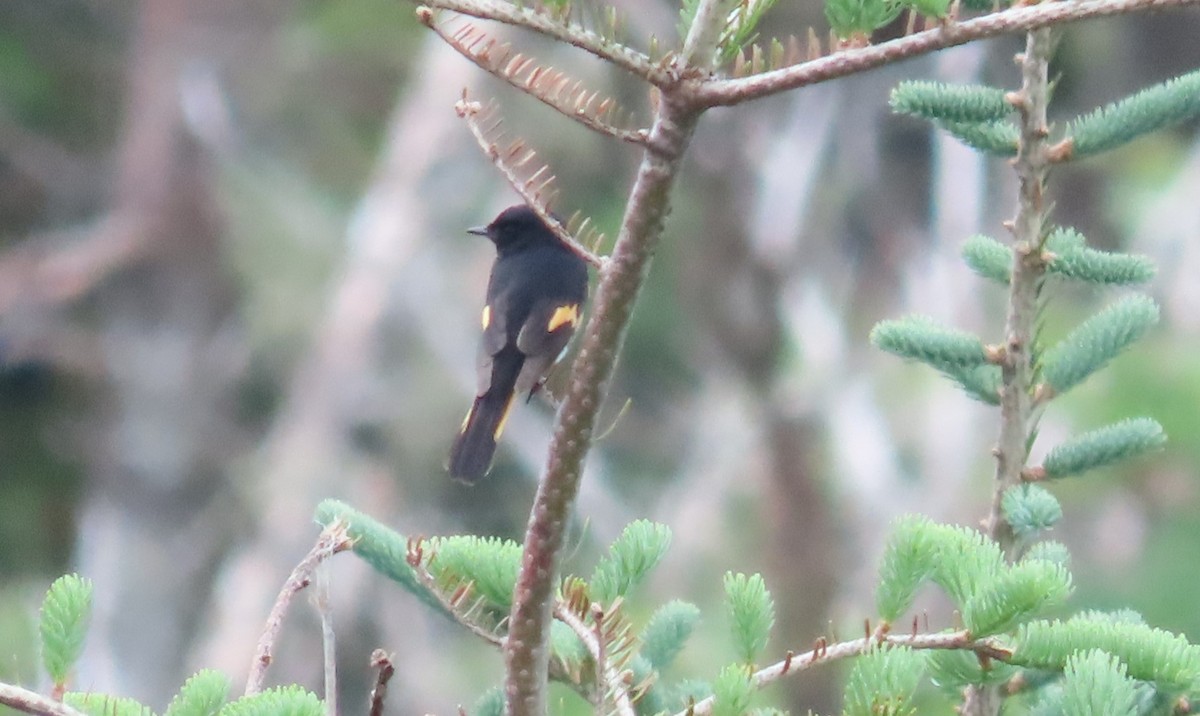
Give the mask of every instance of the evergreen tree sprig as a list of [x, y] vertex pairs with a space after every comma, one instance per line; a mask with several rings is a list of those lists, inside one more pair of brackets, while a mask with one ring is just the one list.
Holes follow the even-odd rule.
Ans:
[[915, 713], [912, 702], [912, 698], [925, 671], [926, 656], [923, 652], [903, 647], [889, 648], [872, 648], [856, 660], [846, 683], [844, 694], [844, 716], [910, 716]]
[[164, 716], [216, 716], [228, 699], [231, 683], [229, 677], [222, 673], [211, 669], [206, 669], [198, 672], [189, 678], [164, 712]]
[[426, 605], [447, 616], [454, 617], [440, 598], [425, 585], [408, 562], [409, 542], [408, 538], [340, 501], [331, 499], [322, 501], [316, 508], [316, 521], [325, 527], [339, 521], [347, 524], [347, 532], [354, 541], [353, 552], [382, 575], [396, 582]]
[[1016, 672], [1016, 668], [1003, 662], [991, 659], [981, 659], [974, 652], [959, 650], [937, 650], [929, 653], [926, 661], [929, 676], [936, 685], [956, 698], [960, 697], [963, 688], [970, 685], [985, 686], [1002, 684], [1010, 679]]
[[683, 647], [700, 618], [700, 610], [694, 605], [683, 601], [673, 600], [656, 609], [640, 635], [641, 646], [640, 655], [646, 659], [650, 667], [660, 672], [669, 667]]
[[1012, 257], [1012, 249], [994, 238], [976, 234], [967, 239], [962, 248], [961, 254], [965, 262], [977, 275], [1004, 285], [1008, 285], [1011, 279]]
[[1103, 367], [1159, 321], [1159, 310], [1154, 301], [1142, 294], [1124, 297], [1087, 320], [1075, 329], [1061, 342], [1042, 355], [1041, 368], [1044, 379], [1057, 395], [1064, 393]]
[[316, 695], [297, 685], [290, 685], [272, 688], [252, 695], [243, 697], [224, 706], [217, 716], [325, 716], [325, 705]]
[[1093, 649], [1100, 649], [1113, 655], [1126, 665], [1130, 677], [1154, 683], [1161, 689], [1171, 693], [1180, 693], [1200, 688], [1200, 647], [1190, 644], [1184, 637], [1140, 624], [1116, 621], [1106, 616], [1082, 615], [1063, 621], [1034, 621], [1021, 626], [1014, 639], [1015, 647], [1010, 662], [1022, 666], [1062, 671], [1072, 656]]
[[1128, 677], [1126, 666], [1112, 655], [1097, 648], [1070, 656], [1064, 671], [1062, 683], [1061, 713], [1065, 716], [1137, 716], [1139, 697], [1137, 684]]
[[1001, 157], [1012, 157], [1016, 156], [1019, 139], [1019, 131], [1012, 123], [1005, 120], [986, 122], [968, 122], [938, 121], [938, 125], [965, 145], [972, 148], [991, 155]]
[[1024, 484], [1011, 487], [1002, 496], [1002, 508], [1004, 516], [1016, 536], [1023, 540], [1031, 538], [1040, 532], [1050, 529], [1061, 519], [1063, 514], [1061, 505], [1055, 496], [1047, 490], [1037, 485]]
[[1045, 479], [1057, 479], [1081, 474], [1090, 470], [1110, 465], [1164, 447], [1167, 438], [1160, 424], [1151, 418], [1140, 417], [1127, 419], [1114, 424], [1085, 433], [1055, 447], [1049, 452], [1036, 476]]
[[1047, 238], [1047, 246], [1050, 250], [1046, 267], [1050, 274], [1070, 279], [1101, 285], [1132, 285], [1144, 283], [1152, 279], [1156, 272], [1154, 262], [1146, 256], [1102, 251], [1085, 247], [1082, 236], [1070, 228], [1060, 227]]
[[1021, 623], [1065, 602], [1071, 591], [1070, 577], [1063, 565], [1041, 560], [1024, 560], [1006, 567], [995, 579], [983, 585], [962, 606], [963, 623], [974, 636], [983, 637], [1006, 632]]
[[719, 64], [723, 65], [728, 63], [758, 38], [757, 28], [763, 17], [775, 4], [778, 0], [739, 0], [728, 15], [726, 25], [718, 45]]
[[904, 5], [897, 0], [826, 0], [824, 11], [832, 30], [837, 37], [843, 40], [851, 40], [855, 38], [866, 38], [874, 31], [890, 23], [898, 17]]
[[1007, 100], [1005, 90], [977, 85], [956, 85], [927, 81], [903, 81], [890, 94], [890, 105], [893, 112], [911, 115], [934, 121], [961, 122], [971, 123], [990, 122], [1003, 119], [1015, 110]]
[[1062, 565], [1066, 567], [1070, 565], [1070, 553], [1068, 548], [1060, 542], [1052, 540], [1045, 540], [1036, 542], [1030, 546], [1023, 559], [1037, 559]]
[[57, 689], [61, 689], [66, 684], [72, 669], [82, 653], [91, 616], [93, 586], [91, 581], [76, 574], [68, 574], [57, 579], [49, 588], [43, 601], [39, 626], [43, 663]]
[[432, 538], [426, 543], [429, 555], [426, 561], [426, 567], [440, 585], [451, 591], [461, 585], [470, 584], [473, 592], [484, 598], [490, 607], [504, 613], [511, 607], [512, 596], [520, 566], [521, 546], [513, 541], [490, 537], [479, 537], [471, 535]]
[[1200, 114], [1200, 69], [1141, 91], [1125, 99], [1098, 109], [1071, 122], [1067, 130], [1071, 146], [1070, 157], [1081, 158], [1110, 150], [1128, 143], [1146, 134], [1183, 122]]
[[919, 588], [933, 574], [938, 554], [938, 548], [931, 521], [923, 517], [910, 515], [899, 519], [893, 526], [880, 563], [876, 602], [877, 613], [885, 623], [894, 622], [910, 608]]
[[977, 336], [943, 326], [931, 318], [923, 316], [909, 316], [898, 320], [885, 320], [876, 325], [870, 336], [871, 342], [881, 349], [907, 359], [918, 360], [944, 373], [948, 373], [987, 364], [988, 355], [982, 342]]
[[591, 601], [606, 604], [625, 595], [644, 580], [647, 575], [661, 560], [670, 544], [671, 530], [664, 525], [644, 520], [638, 520], [628, 525], [610, 547], [607, 555], [598, 562], [588, 583]]
[[711, 712], [714, 716], [744, 716], [748, 710], [756, 692], [756, 687], [751, 669], [748, 665], [739, 663], [724, 667], [712, 684], [714, 702]]
[[154, 716], [153, 710], [132, 698], [119, 697], [93, 692], [70, 692], [63, 695], [63, 702], [72, 707], [90, 716]]
[[752, 664], [767, 645], [775, 619], [775, 609], [774, 602], [760, 574], [751, 575], [726, 573], [724, 581], [727, 608], [729, 612], [731, 627], [739, 659], [746, 664]]

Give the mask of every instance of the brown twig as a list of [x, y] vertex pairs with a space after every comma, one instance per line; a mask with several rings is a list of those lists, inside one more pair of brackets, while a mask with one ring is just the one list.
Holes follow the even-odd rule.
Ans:
[[440, 22], [431, 9], [422, 7], [417, 10], [418, 20], [436, 33], [451, 47], [482, 69], [554, 109], [564, 116], [594, 131], [626, 142], [645, 146], [647, 131], [643, 129], [630, 129], [617, 126], [612, 118], [620, 112], [615, 101], [596, 92], [589, 92], [580, 81], [573, 81], [563, 72], [542, 66], [526, 55], [514, 53], [509, 43], [498, 43], [482, 30], [467, 22], [454, 29], [448, 23]]
[[1045, 183], [1049, 165], [1046, 154], [1047, 108], [1049, 97], [1048, 68], [1053, 42], [1050, 29], [1029, 33], [1025, 51], [1019, 58], [1022, 74], [1022, 88], [1008, 96], [1020, 115], [1021, 138], [1013, 166], [1019, 180], [1018, 203], [1015, 217], [1009, 225], [1013, 235], [1014, 249], [1005, 332], [1000, 411], [1001, 424], [995, 452], [996, 464], [992, 505], [987, 524], [988, 533], [1007, 553], [1012, 547], [1012, 535], [1001, 509], [1002, 496], [1008, 488], [1020, 483], [1028, 454], [1027, 443], [1031, 427], [1033, 382], [1033, 339], [1038, 313], [1038, 293], [1046, 271], [1042, 252], [1048, 208]]
[[602, 269], [605, 263], [604, 259], [595, 255], [567, 231], [565, 227], [552, 215], [547, 207], [553, 197], [553, 175], [546, 164], [524, 178], [520, 169], [537, 157], [536, 153], [521, 140], [512, 141], [504, 151], [499, 146], [502, 136], [499, 132], [501, 121], [495, 118], [494, 109], [468, 99], [465, 88], [462, 99], [455, 104], [456, 113], [465, 120], [475, 139], [512, 187], [570, 250], [593, 266]]
[[1057, 24], [1099, 17], [1196, 5], [1200, 0], [1079, 0], [1075, 2], [1026, 5], [961, 22], [949, 24], [879, 44], [839, 51], [812, 61], [740, 79], [709, 80], [705, 79], [686, 80], [680, 89], [690, 102], [699, 107], [728, 106], [876, 68], [886, 64], [989, 37], [1032, 30]]
[[262, 692], [265, 681], [266, 672], [272, 662], [274, 645], [282, 628], [282, 623], [294, 595], [309, 585], [318, 566], [336, 553], [350, 549], [353, 543], [348, 534], [344, 524], [336, 523], [324, 529], [314, 547], [294, 569], [285, 582], [269, 614], [264, 631], [258, 643], [247, 681], [245, 696]]
[[23, 713], [34, 714], [41, 716], [87, 716], [81, 712], [67, 705], [37, 693], [10, 684], [0, 683], [0, 703]]
[[421, 5], [432, 8], [448, 10], [483, 19], [493, 20], [537, 32], [584, 50], [658, 86], [670, 85], [676, 78], [670, 68], [623, 44], [612, 41], [575, 23], [562, 21], [532, 9], [505, 2], [492, 2], [488, 0], [428, 0]]
[[557, 602], [554, 611], [555, 618], [567, 625], [579, 638], [592, 657], [596, 665], [598, 681], [603, 683], [604, 688], [599, 689], [602, 699], [607, 692], [611, 697], [620, 716], [635, 716], [635, 711], [625, 682], [618, 671], [612, 667], [606, 660], [602, 621], [598, 620], [593, 630], [563, 602]]
[[383, 716], [388, 684], [395, 672], [395, 668], [390, 655], [381, 649], [376, 649], [371, 656], [370, 665], [373, 669], [377, 669], [377, 675], [375, 685], [371, 690], [369, 716]]
[[[1049, 87], [1048, 68], [1054, 42], [1052, 29], [1039, 29], [1028, 34], [1024, 53], [1018, 56], [1022, 77], [1022, 88], [1008, 96], [1020, 116], [1020, 140], [1013, 166], [1019, 180], [1017, 213], [1009, 226], [1013, 234], [1014, 246], [1003, 359], [1001, 363], [1000, 428], [994, 453], [996, 460], [991, 508], [986, 522], [988, 535], [996, 541], [1009, 559], [1015, 558], [1016, 539], [1003, 513], [1002, 502], [1006, 491], [1022, 482], [1028, 456], [1029, 437], [1033, 429], [1034, 339], [1038, 317], [1038, 297], [1046, 270], [1043, 249], [1049, 212], [1045, 185], [1050, 163], [1047, 152]], [[964, 716], [993, 716], [999, 711], [1001, 698], [997, 687], [972, 686], [967, 689], [961, 709]]]
[[315, 588], [312, 593], [311, 602], [319, 615], [322, 634], [324, 676], [325, 684], [324, 688], [326, 712], [327, 716], [338, 716], [337, 703], [336, 637], [334, 632], [332, 610], [330, 598], [328, 566], [326, 562], [322, 562], [314, 568]]
[[[875, 646], [902, 647], [929, 650], [968, 650], [985, 657], [1002, 661], [1011, 658], [1011, 652], [992, 639], [974, 640], [966, 630], [945, 633], [912, 635], [885, 635], [879, 638], [871, 636], [834, 644], [826, 644], [822, 638], [809, 652], [798, 654], [788, 653], [784, 659], [752, 674], [756, 687], [761, 688], [788, 674], [802, 672], [817, 665], [861, 654]], [[714, 705], [714, 698], [710, 697], [695, 704], [679, 716], [693, 713], [697, 716], [711, 713]]]

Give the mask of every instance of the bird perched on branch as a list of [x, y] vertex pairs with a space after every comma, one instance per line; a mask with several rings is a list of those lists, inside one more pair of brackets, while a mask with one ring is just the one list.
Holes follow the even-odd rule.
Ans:
[[498, 441], [518, 393], [532, 396], [542, 385], [555, 362], [561, 358], [580, 320], [587, 293], [587, 263], [562, 242], [528, 205], [517, 205], [504, 210], [488, 226], [469, 229], [468, 233], [486, 236], [496, 245], [497, 257], [492, 267], [481, 318], [482, 336], [477, 361], [478, 383], [476, 397], [453, 444], [447, 466], [452, 478], [473, 484], [489, 471]]

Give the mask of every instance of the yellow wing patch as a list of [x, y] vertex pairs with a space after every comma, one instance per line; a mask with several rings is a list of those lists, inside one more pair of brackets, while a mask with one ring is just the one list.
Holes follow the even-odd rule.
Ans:
[[579, 322], [579, 304], [570, 304], [557, 307], [549, 319], [547, 326], [547, 332], [553, 332], [564, 325], [577, 326]]
[[482, 310], [481, 321], [482, 328], [485, 330], [490, 326], [491, 318], [491, 309], [490, 305], [485, 305]]

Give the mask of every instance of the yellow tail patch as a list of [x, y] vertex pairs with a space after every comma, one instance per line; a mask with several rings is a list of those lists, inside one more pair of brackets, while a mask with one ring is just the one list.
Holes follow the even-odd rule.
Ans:
[[557, 307], [551, 316], [547, 325], [547, 332], [552, 332], [564, 325], [577, 326], [579, 321], [579, 304], [570, 304]]
[[481, 321], [482, 328], [485, 330], [490, 326], [491, 318], [491, 309], [490, 305], [485, 305], [482, 310]]
[[509, 394], [504, 407], [502, 415], [496, 426], [493, 437], [494, 441], [499, 441], [513, 406], [514, 400], [516, 394], [515, 391]]

